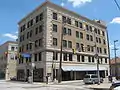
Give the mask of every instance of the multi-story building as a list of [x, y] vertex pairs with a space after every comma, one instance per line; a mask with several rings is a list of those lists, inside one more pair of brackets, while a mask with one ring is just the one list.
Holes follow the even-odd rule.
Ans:
[[115, 61], [115, 58], [111, 59], [110, 61], [111, 71], [111, 75], [115, 77], [117, 77], [117, 75], [120, 79], [120, 58], [118, 57], [117, 56]]
[[12, 41], [8, 41], [4, 43], [5, 44], [0, 45], [0, 71], [3, 76], [3, 72], [5, 76], [5, 78], [4, 76], [5, 80], [10, 80], [10, 78], [12, 78], [16, 76], [16, 68], [17, 56], [16, 58], [17, 54], [17, 50], [18, 46], [17, 42]]
[[[45, 76], [48, 75], [53, 79], [56, 77], [58, 78], [58, 73], [60, 58], [59, 60], [60, 55], [61, 39], [61, 34], [63, 31], [63, 39], [62, 44], [63, 42], [62, 65], [62, 80], [72, 80], [83, 79], [83, 76], [87, 73], [96, 73], [97, 69], [97, 62], [99, 59], [99, 65], [100, 75], [104, 77], [108, 75], [109, 70], [108, 51], [106, 24], [99, 20], [91, 20], [74, 12], [57, 5], [54, 4], [48, 1], [47, 1], [41, 5], [36, 9], [28, 15], [22, 19], [19, 23], [19, 52], [22, 53], [27, 53], [32, 54], [32, 57], [28, 58], [22, 58], [18, 60], [17, 67], [17, 72], [18, 80], [23, 80], [30, 75], [31, 65], [31, 60], [34, 60], [35, 65], [34, 74], [34, 81], [45, 81]], [[98, 55], [98, 60], [96, 60], [95, 56], [96, 52]], [[74, 49], [74, 54], [73, 52]]]

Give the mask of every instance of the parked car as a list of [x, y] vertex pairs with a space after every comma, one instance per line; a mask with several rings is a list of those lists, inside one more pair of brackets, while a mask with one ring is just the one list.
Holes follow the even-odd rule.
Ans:
[[110, 90], [120, 90], [120, 81], [114, 81], [110, 87]]
[[[86, 74], [83, 80], [85, 84], [93, 84], [98, 83], [99, 79], [98, 81], [98, 76], [95, 74]], [[100, 81], [100, 83], [103, 83], [103, 78], [101, 76]]]
[[17, 77], [15, 76], [13, 77], [11, 77], [10, 80], [15, 81], [17, 80]]

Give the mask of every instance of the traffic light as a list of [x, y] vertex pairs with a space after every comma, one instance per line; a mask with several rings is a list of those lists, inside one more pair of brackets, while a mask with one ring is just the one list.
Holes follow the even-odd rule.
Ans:
[[17, 58], [21, 59], [19, 58], [21, 58], [21, 54], [19, 53], [17, 54]]
[[77, 53], [76, 52], [76, 49], [74, 47], [72, 50], [73, 54]]

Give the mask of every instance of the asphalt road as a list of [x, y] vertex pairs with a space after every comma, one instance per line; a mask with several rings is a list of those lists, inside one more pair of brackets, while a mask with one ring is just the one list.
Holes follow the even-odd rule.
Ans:
[[83, 82], [75, 82], [63, 83], [54, 85], [52, 84], [50, 85], [49, 83], [48, 85], [44, 84], [38, 84], [40, 83], [35, 84], [31, 84], [18, 82], [9, 82], [11, 81], [7, 82], [3, 80], [0, 80], [0, 90], [91, 90], [86, 88], [86, 85], [83, 84]]

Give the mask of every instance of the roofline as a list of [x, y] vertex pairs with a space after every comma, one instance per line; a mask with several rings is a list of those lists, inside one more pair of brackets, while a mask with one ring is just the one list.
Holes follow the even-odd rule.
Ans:
[[5, 45], [6, 44], [12, 43], [17, 44], [19, 44], [15, 41], [6, 41], [6, 42], [0, 45], [0, 47]]
[[29, 16], [36, 11], [47, 3], [51, 1], [45, 1], [45, 2], [41, 4], [41, 5], [36, 8], [31, 12], [29, 14], [22, 18], [23, 19], [18, 22], [18, 24], [19, 24]]
[[85, 19], [86, 20], [93, 23], [94, 24], [96, 24], [106, 29], [107, 27], [108, 26], [95, 22], [95, 21], [88, 18], [77, 13], [73, 11], [60, 6], [53, 3], [47, 0], [48, 1], [46, 1], [39, 6], [30, 13], [27, 15], [20, 21], [17, 23], [19, 24], [29, 16], [39, 9], [40, 8], [45, 5], [48, 4], [48, 5], [51, 4], [60, 8], [64, 10], [74, 14], [78, 16], [79, 17], [83, 18], [83, 21]]

